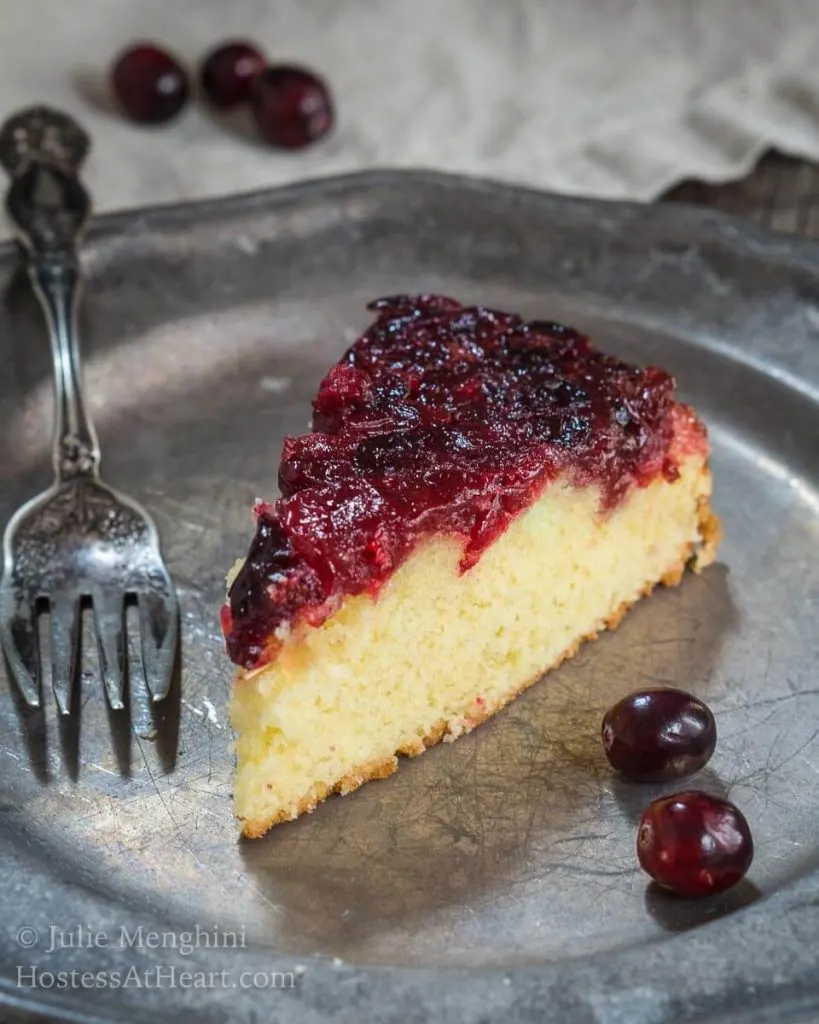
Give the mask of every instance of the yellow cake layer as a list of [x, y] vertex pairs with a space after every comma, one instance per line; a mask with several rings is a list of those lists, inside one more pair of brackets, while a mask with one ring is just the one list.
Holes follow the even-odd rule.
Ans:
[[236, 810], [244, 835], [259, 836], [274, 824], [311, 810], [331, 792], [349, 793], [367, 779], [386, 776], [397, 768], [396, 753], [416, 754], [443, 737], [456, 738], [500, 708], [545, 671], [573, 653], [581, 641], [616, 623], [625, 609], [658, 582], [677, 583], [688, 560], [696, 551], [698, 567], [714, 560], [717, 526], [709, 507], [712, 478], [699, 455], [683, 465], [680, 479], [671, 485], [660, 478], [646, 488], [634, 488], [609, 515], [599, 515], [600, 491], [595, 487], [576, 489], [557, 480], [462, 576], [457, 568], [462, 547], [452, 539], [438, 537], [422, 543], [374, 599], [367, 596], [351, 597], [322, 627], [302, 629], [288, 637], [276, 661], [255, 673], [238, 673], [231, 704], [231, 721], [237, 736]]

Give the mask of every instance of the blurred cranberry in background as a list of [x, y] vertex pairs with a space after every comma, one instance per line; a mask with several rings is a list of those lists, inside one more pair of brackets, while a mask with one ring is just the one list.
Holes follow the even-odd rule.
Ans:
[[170, 120], [178, 114], [187, 101], [190, 91], [187, 75], [177, 60], [167, 52], [151, 44], [139, 44], [128, 49], [119, 56], [113, 66], [111, 80], [114, 94], [126, 116], [137, 123], [146, 124], [159, 124]]
[[203, 91], [210, 102], [217, 108], [229, 108], [249, 100], [253, 80], [266, 66], [267, 60], [261, 51], [250, 43], [242, 41], [233, 41], [221, 45], [210, 52], [201, 63], [200, 80]]
[[304, 68], [288, 65], [275, 65], [267, 68], [254, 79], [251, 91], [251, 108], [262, 136], [274, 146], [291, 149], [302, 148], [323, 137], [330, 131], [334, 121], [334, 110], [328, 87], [321, 78]]

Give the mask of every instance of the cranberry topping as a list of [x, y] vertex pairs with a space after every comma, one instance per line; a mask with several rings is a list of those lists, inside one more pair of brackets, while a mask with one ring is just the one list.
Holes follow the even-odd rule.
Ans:
[[146, 124], [156, 124], [165, 122], [175, 117], [186, 103], [189, 93], [189, 85], [186, 73], [176, 59], [165, 51], [151, 44], [140, 44], [125, 51], [119, 56], [112, 69], [112, 87], [123, 112], [133, 121]]
[[716, 745], [716, 724], [713, 715], [706, 705], [693, 696], [679, 689], [660, 688], [633, 693], [613, 706], [603, 718], [602, 737], [607, 757], [614, 768], [627, 778], [634, 781], [657, 781], [692, 773], [702, 768], [710, 758]]
[[249, 43], [241, 41], [233, 41], [221, 45], [210, 52], [201, 64], [200, 77], [202, 88], [209, 101], [215, 106], [221, 108], [229, 108], [249, 100], [253, 80], [264, 68], [267, 62], [265, 56], [255, 47]]
[[227, 646], [232, 661], [251, 669], [276, 656], [276, 631], [298, 620], [320, 624], [347, 594], [376, 593], [420, 539], [440, 532], [456, 537], [463, 546], [462, 571], [468, 570], [509, 524], [558, 475], [567, 474], [574, 485], [599, 484], [605, 510], [615, 505], [632, 485], [645, 485], [660, 474], [673, 481], [678, 472], [672, 441], [682, 408], [674, 402], [674, 381], [660, 368], [639, 369], [596, 351], [585, 337], [570, 328], [481, 307], [466, 307], [447, 297], [426, 295], [384, 298], [372, 304], [378, 319], [324, 378], [314, 402], [313, 433], [285, 440], [279, 480], [282, 497], [273, 504], [256, 506], [257, 527], [247, 560], [230, 588]]
[[269, 67], [254, 79], [250, 93], [251, 109], [262, 136], [274, 146], [291, 149], [302, 148], [321, 138], [330, 131], [334, 120], [334, 110], [328, 86], [322, 79], [307, 69], [288, 65], [275, 65]]
[[643, 815], [638, 829], [637, 852], [640, 865], [659, 884], [684, 897], [696, 898], [723, 891], [742, 879], [750, 866], [754, 851], [752, 836], [746, 819], [733, 804], [699, 791], [687, 791], [656, 800], [649, 805]]

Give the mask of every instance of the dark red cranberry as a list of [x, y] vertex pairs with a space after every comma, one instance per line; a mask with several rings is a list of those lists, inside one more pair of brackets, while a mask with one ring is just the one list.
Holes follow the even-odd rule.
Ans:
[[690, 694], [678, 689], [667, 688], [640, 691], [629, 695], [607, 711], [602, 722], [602, 739], [606, 754], [613, 767], [625, 777], [634, 781], [657, 781], [693, 773], [703, 767], [711, 757], [716, 743], [716, 723], [713, 715], [706, 705]]
[[653, 801], [645, 810], [639, 826], [637, 841], [637, 854], [641, 867], [660, 885], [684, 897], [697, 898], [720, 892], [734, 885], [744, 877], [753, 859], [753, 841], [747, 821], [739, 810], [731, 803], [698, 791], [687, 791]]
[[112, 84], [115, 95], [126, 115], [135, 122], [146, 124], [157, 124], [168, 121], [177, 115], [187, 101], [189, 94], [189, 85], [187, 75], [181, 66], [171, 55], [157, 47], [149, 44], [141, 44], [128, 49], [119, 56], [112, 69]]
[[254, 78], [251, 90], [251, 107], [261, 134], [274, 146], [292, 149], [304, 147], [326, 135], [333, 125], [334, 113], [331, 97], [327, 86], [323, 80], [308, 70], [296, 66], [273, 65]]
[[200, 73], [201, 86], [209, 101], [215, 106], [221, 108], [229, 108], [249, 100], [253, 79], [263, 70], [267, 63], [265, 56], [255, 47], [248, 42], [234, 41], [222, 45], [212, 50], [202, 62]]

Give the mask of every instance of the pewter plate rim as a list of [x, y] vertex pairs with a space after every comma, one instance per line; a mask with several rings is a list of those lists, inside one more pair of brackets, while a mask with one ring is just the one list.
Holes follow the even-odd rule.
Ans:
[[[522, 1019], [537, 1006], [544, 1020], [582, 1019], [655, 1021], [664, 1004], [660, 996], [685, 982], [688, 965], [703, 957], [725, 960], [728, 946], [740, 947], [746, 954], [726, 969], [724, 989], [717, 993], [701, 993], [691, 982], [678, 1008], [682, 1019], [733, 1021], [804, 1019], [819, 1007], [819, 952], [813, 977], [807, 975], [786, 991], [764, 991], [754, 987], [754, 933], [760, 927], [777, 940], [784, 962], [794, 948], [813, 942], [819, 950], [819, 919], [813, 919], [798, 940], [789, 927], [788, 914], [800, 908], [819, 906], [819, 867], [740, 912], [691, 932], [667, 937], [647, 948], [607, 953], [576, 962], [501, 969], [359, 967], [318, 959], [310, 964], [310, 986], [276, 1004], [251, 990], [237, 997], [236, 1019], [255, 1019], [256, 1012], [271, 1020], [370, 1019], [401, 1019], [402, 1007], [413, 1007], [417, 1020], [443, 1017], [443, 1000], [458, 1000], [458, 1019]], [[554, 209], [571, 209], [586, 216], [601, 214], [649, 220], [693, 240], [707, 233], [712, 243], [741, 252], [751, 261], [786, 263], [819, 279], [819, 243], [772, 234], [741, 219], [704, 209], [568, 198], [484, 180], [417, 171], [375, 171], [317, 180], [233, 197], [118, 212], [100, 217], [92, 226], [88, 245], [131, 235], [176, 229], [210, 216], [287, 207], [321, 198], [359, 196], [374, 204], [381, 187], [463, 191], [538, 208], [545, 218]], [[111, 1022], [131, 1019], [160, 1020], [174, 1011], [181, 1022], [197, 1020], [197, 1005], [166, 996], [153, 1006], [123, 1005], [97, 1016], [91, 999], [62, 1000], [42, 993], [23, 993], [3, 977], [0, 981], [0, 1003], [13, 1020], [39, 1014], [43, 1019]], [[768, 348], [772, 372], [787, 384], [798, 385], [800, 381], [782, 365], [772, 341]], [[810, 400], [819, 405], [819, 379], [800, 382]], [[252, 966], [270, 955], [250, 949], [239, 954]], [[281, 957], [276, 966], [285, 971], [306, 958]], [[14, 259], [14, 243], [0, 244], [0, 260]], [[208, 968], [218, 969], [224, 955], [207, 958]], [[10, 846], [6, 831], [0, 861], [5, 860]], [[127, 911], [135, 924], [142, 919], [138, 911]], [[94, 900], [103, 910], [107, 901], [95, 894]]]

